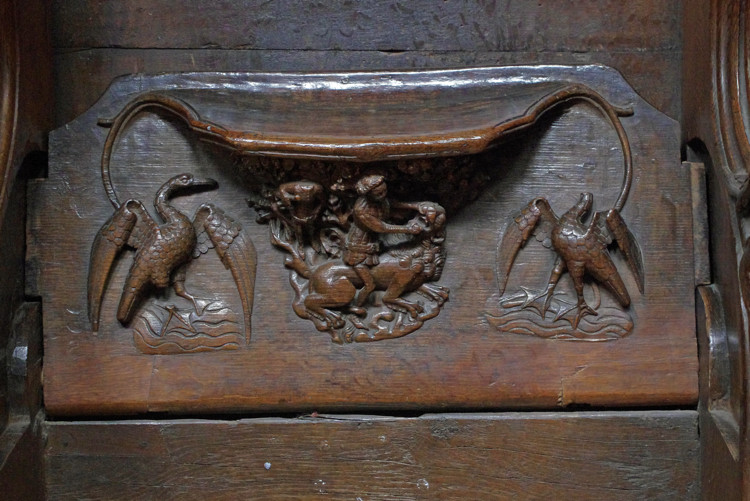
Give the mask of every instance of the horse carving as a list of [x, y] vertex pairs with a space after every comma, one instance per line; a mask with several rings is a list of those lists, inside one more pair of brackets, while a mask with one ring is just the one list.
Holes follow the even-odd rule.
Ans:
[[[425, 310], [420, 304], [401, 297], [408, 292], [416, 291], [441, 304], [449, 297], [446, 288], [428, 283], [439, 279], [445, 262], [445, 252], [443, 244], [445, 237], [445, 210], [437, 204], [422, 202], [420, 211], [419, 222], [424, 224], [424, 230], [417, 243], [410, 242], [386, 252], [380, 256], [379, 263], [369, 270], [374, 280], [375, 290], [385, 291], [381, 299], [384, 305], [392, 310], [408, 313], [413, 319]], [[352, 267], [342, 262], [332, 261], [316, 267], [310, 276], [309, 293], [303, 302], [308, 311], [314, 315], [332, 322], [335, 327], [343, 326], [341, 316], [330, 309], [350, 307], [354, 302], [356, 292], [365, 285]], [[354, 311], [360, 315], [364, 312]]]
[[[387, 214], [390, 208], [417, 213], [402, 226], [381, 221], [379, 228], [390, 235], [371, 235], [363, 245], [361, 231], [357, 229], [357, 204], [364, 196], [362, 189], [358, 200], [351, 209], [353, 222], [344, 228], [330, 222], [338, 220], [325, 209], [319, 211], [310, 209], [325, 198], [305, 183], [300, 183], [300, 188], [284, 186], [285, 199], [293, 198], [296, 206], [305, 208], [308, 213], [321, 214], [315, 224], [318, 243], [296, 241], [304, 234], [311, 235], [289, 224], [292, 219], [289, 214], [280, 213], [269, 218], [272, 244], [288, 253], [285, 265], [293, 272], [290, 281], [297, 294], [293, 307], [298, 316], [311, 320], [319, 331], [328, 331], [335, 342], [372, 340], [399, 337], [414, 331], [427, 319], [436, 316], [448, 297], [449, 290], [435, 283], [441, 276], [446, 256], [444, 245], [446, 217], [444, 208], [434, 202], [391, 203], [383, 213]], [[353, 248], [363, 254], [368, 253], [365, 272], [359, 270], [345, 254]], [[414, 291], [428, 300], [427, 304], [405, 296]], [[271, 204], [271, 213], [283, 205]], [[380, 204], [384, 204], [384, 195], [377, 195]], [[343, 329], [348, 332], [342, 339]], [[383, 294], [373, 295], [374, 290]]]

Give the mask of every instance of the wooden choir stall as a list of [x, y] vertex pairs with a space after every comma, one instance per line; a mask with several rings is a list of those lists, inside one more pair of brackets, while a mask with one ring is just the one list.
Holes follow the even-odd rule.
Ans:
[[403, 2], [179, 1], [7, 0], [0, 5], [0, 491], [6, 499], [607, 499], [750, 500], [749, 376], [750, 364], [750, 7], [742, 0]]

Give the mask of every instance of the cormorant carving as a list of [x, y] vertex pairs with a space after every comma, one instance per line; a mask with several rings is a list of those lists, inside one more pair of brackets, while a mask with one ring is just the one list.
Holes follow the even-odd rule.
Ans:
[[644, 292], [644, 275], [642, 255], [639, 246], [616, 208], [595, 213], [588, 227], [582, 222], [591, 210], [593, 199], [592, 193], [582, 193], [579, 202], [562, 216], [558, 218], [545, 198], [535, 198], [508, 225], [499, 249], [498, 272], [500, 279], [500, 294], [504, 292], [515, 257], [519, 250], [536, 230], [537, 237], [546, 247], [551, 248], [558, 254], [545, 291], [528, 299], [526, 305], [545, 297], [542, 314], [547, 311], [555, 288], [563, 272], [567, 270], [571, 277], [578, 297], [577, 306], [578, 312], [572, 323], [574, 330], [583, 316], [598, 314], [583, 299], [583, 277], [587, 274], [608, 288], [623, 307], [630, 306], [630, 296], [608, 252], [609, 245], [616, 242], [635, 278], [640, 293]]
[[169, 204], [171, 197], [217, 188], [218, 184], [213, 179], [197, 180], [192, 174], [184, 173], [171, 178], [158, 190], [154, 202], [154, 207], [164, 222], [160, 225], [150, 215], [141, 201], [131, 199], [122, 204], [118, 202], [113, 190], [109, 192], [115, 211], [111, 218], [102, 226], [93, 243], [90, 262], [88, 286], [88, 305], [90, 320], [94, 331], [98, 331], [101, 303], [111, 270], [118, 255], [127, 247], [135, 249], [135, 255], [124, 285], [117, 313], [117, 320], [125, 326], [132, 320], [140, 302], [151, 288], [163, 289], [172, 284], [176, 294], [192, 302], [198, 315], [202, 313], [199, 300], [185, 289], [186, 263], [215, 248], [223, 264], [231, 271], [239, 292], [244, 312], [246, 337], [249, 341], [256, 261], [256, 254], [253, 244], [245, 235], [240, 225], [219, 208], [209, 203], [201, 205], [192, 221], [185, 215]]

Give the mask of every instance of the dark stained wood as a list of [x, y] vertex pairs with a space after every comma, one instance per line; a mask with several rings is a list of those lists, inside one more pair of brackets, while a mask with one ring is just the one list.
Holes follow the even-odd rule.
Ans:
[[18, 2], [11, 0], [0, 3], [0, 233], [0, 372], [0, 493], [9, 499], [42, 499], [44, 494], [41, 461], [40, 413], [41, 397], [41, 304], [24, 302], [24, 260], [26, 203], [24, 175], [18, 172], [33, 170], [32, 165], [43, 162], [43, 155], [37, 153], [46, 147], [46, 135], [50, 127], [51, 114], [51, 47], [47, 22], [49, 18], [48, 5], [41, 1]]
[[700, 368], [701, 378], [700, 384], [701, 400], [699, 407], [703, 467], [701, 471], [703, 499], [742, 499], [742, 492], [738, 487], [742, 481], [742, 472], [739, 466], [740, 454], [739, 425], [732, 407], [732, 388], [736, 383], [731, 377], [730, 347], [723, 311], [724, 307], [718, 288], [714, 285], [698, 287], [697, 295], [697, 314]]
[[[100, 97], [114, 78], [129, 73], [149, 73], [187, 71], [358, 71], [371, 71], [389, 68], [408, 69], [432, 69], [515, 64], [604, 64], [618, 69], [642, 97], [658, 109], [679, 120], [681, 99], [679, 87], [670, 85], [654, 85], [657, 81], [671, 82], [679, 78], [681, 69], [679, 53], [670, 51], [628, 53], [590, 52], [573, 53], [559, 52], [425, 52], [414, 51], [391, 53], [372, 51], [297, 51], [192, 49], [175, 51], [167, 49], [88, 49], [71, 51], [61, 51], [56, 54], [56, 93], [66, 98], [55, 104], [57, 126], [62, 126], [84, 112]], [[84, 83], [75, 77], [81, 74], [89, 75]]]
[[[56, 126], [62, 126], [84, 112], [96, 101], [115, 77], [131, 73], [150, 73], [188, 71], [310, 71], [369, 71], [387, 69], [431, 69], [520, 64], [603, 64], [616, 68], [644, 99], [663, 112], [676, 119], [680, 119], [681, 101], [681, 86], [671, 85], [681, 77], [681, 54], [677, 48], [672, 49], [646, 50], [640, 49], [608, 51], [603, 48], [590, 47], [584, 51], [567, 52], [562, 50], [537, 51], [445, 51], [433, 50], [429, 51], [323, 50], [281, 50], [259, 49], [231, 50], [194, 48], [177, 50], [145, 48], [141, 49], [107, 48], [57, 49], [55, 56], [55, 86], [58, 99], [55, 104]], [[83, 82], [77, 75], [88, 75]]]
[[[5, 238], [0, 241], [0, 254], [3, 258], [0, 262], [0, 304], [5, 305], [0, 310], [0, 342], [2, 346], [6, 346], [12, 341], [13, 333], [14, 316], [19, 305], [24, 291], [23, 284], [24, 242], [22, 230], [25, 224], [25, 196], [21, 190], [14, 190], [11, 199], [6, 201], [7, 212], [0, 228], [6, 228], [6, 231], [15, 231], [14, 238]], [[10, 380], [8, 367], [10, 360], [4, 356], [3, 366], [6, 370], [0, 371], [0, 383], [1, 393], [4, 398], [0, 399], [0, 430], [8, 422], [13, 411], [11, 406], [19, 404], [16, 400], [10, 396], [14, 391], [14, 382]]]
[[[3, 2], [0, 8], [0, 230], [3, 234], [0, 244], [0, 345], [4, 350], [15, 342], [14, 335], [22, 336], [17, 342], [34, 347], [39, 345], [39, 332], [32, 332], [35, 324], [30, 319], [27, 332], [15, 332], [26, 328], [17, 322], [19, 316], [23, 317], [26, 204], [24, 173], [18, 175], [23, 168], [31, 172], [44, 157], [35, 153], [46, 146], [46, 139], [51, 117], [50, 101], [52, 89], [49, 80], [51, 67], [49, 37], [46, 24], [48, 13], [44, 3], [34, 1], [21, 5], [14, 2]], [[23, 390], [17, 391], [18, 380], [14, 380], [10, 368], [12, 357], [3, 355], [0, 359], [0, 393], [3, 397], [0, 403], [0, 431], [13, 414], [35, 415], [38, 406], [31, 405], [32, 409], [23, 409], [28, 402]], [[38, 85], [38, 94], [34, 97], [20, 90], [34, 80]], [[22, 376], [20, 387], [24, 388], [25, 380]], [[41, 363], [32, 356], [32, 363]]]
[[750, 10], [744, 2], [711, 0], [686, 2], [683, 32], [685, 36], [683, 86], [684, 121], [681, 133], [690, 159], [706, 163], [709, 207], [710, 245], [713, 284], [708, 290], [713, 299], [705, 306], [706, 317], [699, 316], [701, 336], [712, 334], [717, 324], [723, 326], [708, 339], [701, 339], [706, 366], [702, 370], [701, 422], [707, 432], [702, 434], [704, 499], [749, 499], [750, 495], [750, 401], [748, 397], [750, 342], [747, 320], [747, 309], [750, 304], [750, 258], [747, 227], [749, 193], [747, 184], [750, 153], [747, 104], [748, 46]]
[[682, 500], [699, 499], [696, 411], [648, 412], [429, 415], [418, 418], [396, 418], [365, 416], [326, 416], [284, 420], [275, 418], [232, 421], [149, 421], [45, 423], [46, 488], [50, 499], [304, 499], [320, 497], [330, 499], [667, 499]]
[[[46, 149], [46, 134], [51, 128], [52, 92], [51, 76], [52, 72], [51, 49], [48, 27], [49, 5], [42, 1], [19, 2], [6, 0], [1, 7], [0, 52], [0, 221], [22, 162], [28, 152]], [[34, 88], [34, 93], [25, 91]]]
[[[478, 50], [501, 51], [584, 51], [599, 48], [616, 48], [669, 50], [679, 47], [680, 2], [676, 0], [639, 0], [625, 5], [615, 0], [607, 0], [594, 4], [581, 0], [556, 0], [542, 4], [508, 0], [468, 3], [456, 2], [406, 1], [361, 3], [344, 0], [326, 2], [302, 3], [291, 0], [268, 2], [218, 2], [209, 6], [198, 0], [117, 2], [104, 4], [88, 0], [55, 2], [56, 12], [54, 43], [55, 47], [198, 48], [302, 50], [388, 50], [395, 51], [438, 50], [467, 51]], [[147, 26], [158, 26], [158, 30], [142, 29]]]
[[[0, 498], [19, 499], [186, 499], [340, 498], [345, 499], [694, 499], [719, 500], [750, 499], [749, 371], [746, 314], [750, 284], [739, 279], [750, 263], [746, 251], [748, 150], [744, 140], [749, 11], [744, 0], [545, 1], [411, 2], [178, 1], [0, 0], [0, 213], [4, 212], [0, 251], [0, 349], [21, 346], [10, 328], [14, 318], [32, 334], [39, 303], [21, 303], [24, 285], [18, 259], [23, 247], [21, 185], [14, 182], [26, 152], [44, 148], [51, 109], [60, 128], [93, 106], [114, 78], [123, 74], [187, 71], [345, 71], [443, 68], [513, 64], [604, 64], [619, 70], [636, 92], [660, 111], [680, 121], [687, 160], [706, 163], [707, 195], [692, 187], [694, 242], [678, 237], [679, 247], [699, 251], [706, 236], [712, 255], [677, 263], [655, 256], [667, 268], [696, 267], [696, 284], [708, 284], [697, 297], [701, 387], [699, 420], [693, 411], [431, 416], [412, 419], [334, 416], [302, 420], [45, 422], [50, 441], [43, 449], [34, 419], [39, 360], [30, 364], [25, 381], [15, 356], [2, 359], [0, 389], [8, 402], [0, 411], [9, 424], [0, 437]], [[381, 392], [411, 392], [415, 399], [398, 407], [417, 410], [426, 384], [443, 385], [424, 377], [426, 366], [409, 366], [411, 353], [429, 351], [436, 363], [451, 368], [446, 382], [470, 388], [504, 386], [496, 373], [474, 371], [471, 349], [456, 350], [432, 336], [434, 327], [448, 325], [457, 301], [455, 282], [446, 310], [423, 329], [387, 346], [334, 346], [288, 310], [291, 298], [282, 254], [270, 248], [266, 227], [255, 227], [254, 239], [270, 250], [261, 284], [281, 292], [257, 296], [259, 305], [288, 314], [283, 330], [267, 322], [254, 323], [254, 340], [267, 338], [279, 355], [262, 363], [285, 364], [303, 344], [306, 355], [290, 375], [281, 370], [258, 374], [227, 357], [202, 363], [202, 355], [190, 355], [192, 364], [171, 364], [166, 356], [125, 356], [113, 349], [95, 352], [110, 365], [82, 370], [75, 364], [45, 371], [49, 381], [76, 380], [80, 413], [143, 412], [168, 408], [142, 402], [170, 398], [172, 382], [188, 393], [209, 393], [251, 377], [278, 381], [292, 388], [279, 399], [298, 398], [309, 373], [327, 395], [356, 381], [375, 389], [362, 399], [377, 401]], [[598, 364], [574, 364], [577, 356], [562, 354], [574, 363], [560, 371], [546, 365], [544, 340], [519, 340], [479, 354], [519, 379], [506, 380], [502, 393], [518, 392], [518, 400], [492, 395], [477, 407], [525, 406], [529, 399], [543, 398], [547, 404], [607, 403], [604, 393], [625, 373], [636, 398], [609, 395], [621, 405], [694, 405], [697, 370], [693, 344], [661, 357], [652, 343], [676, 348], [659, 330], [642, 349], [623, 342], [628, 359], [608, 343], [585, 348]], [[559, 148], [603, 131], [594, 113], [575, 109], [546, 119], [529, 140], [545, 161], [559, 161]], [[166, 136], [158, 162], [120, 146], [115, 165], [134, 158], [151, 167], [176, 158], [192, 166], [178, 123], [155, 121], [150, 128], [136, 123], [128, 140]], [[449, 239], [490, 243], [472, 223], [477, 213], [495, 207], [483, 197], [480, 208], [464, 210], [449, 219]], [[39, 249], [32, 246], [27, 266], [33, 278], [43, 273], [63, 283], [86, 266], [62, 266], [56, 274], [42, 271]], [[127, 188], [147, 202], [162, 179], [145, 177]], [[89, 187], [65, 197], [72, 205], [42, 207], [47, 215], [70, 209], [91, 218], [77, 201]], [[654, 183], [666, 186], [688, 180], [688, 170], [664, 172]], [[686, 215], [677, 229], [690, 233], [690, 196], [671, 203]], [[67, 178], [52, 177], [53, 183], [35, 182], [33, 190], [40, 194], [54, 186], [67, 191]], [[473, 269], [456, 281], [462, 288], [493, 272]], [[692, 390], [692, 395], [653, 392], [666, 381]], [[518, 167], [532, 155], [511, 149], [501, 160]], [[48, 46], [54, 45], [55, 100], [50, 97]], [[315, 363], [321, 356], [345, 365], [345, 370], [329, 373]], [[387, 363], [377, 370], [357, 371], [374, 353]], [[626, 222], [642, 237], [636, 218], [651, 205], [626, 213]], [[41, 296], [44, 283], [36, 278], [24, 287], [29, 296]], [[246, 396], [229, 395], [219, 408], [246, 405]], [[471, 330], [456, 331], [465, 340], [486, 328], [479, 318]], [[51, 329], [52, 340], [73, 335], [64, 323]], [[397, 384], [382, 385], [407, 365], [412, 371]], [[708, 226], [700, 224], [701, 200], [710, 201]], [[50, 10], [54, 15], [52, 45], [43, 28]], [[191, 412], [209, 411], [190, 398], [180, 397]], [[435, 403], [462, 395], [442, 391], [431, 395]], [[66, 247], [49, 255], [58, 264], [72, 252]], [[519, 197], [500, 210], [520, 209], [529, 200]], [[632, 360], [649, 361], [662, 369], [646, 372]], [[130, 332], [123, 332], [118, 347], [132, 349]], [[694, 328], [686, 323], [666, 326], [692, 335]], [[579, 166], [566, 163], [553, 172], [563, 176]], [[42, 449], [49, 469], [44, 480], [39, 466]], [[561, 196], [557, 210], [565, 210], [574, 202]], [[201, 153], [199, 162], [215, 163], [216, 155]], [[287, 339], [306, 339], [288, 353]], [[88, 388], [84, 381], [107, 381], [103, 388]], [[88, 349], [89, 345], [75, 338], [71, 350]], [[589, 388], [601, 387], [602, 399], [592, 399]], [[243, 212], [243, 224], [254, 225], [251, 212]], [[692, 285], [684, 282], [680, 294], [689, 297]], [[71, 234], [61, 230], [55, 237], [68, 242]], [[505, 195], [489, 186], [490, 199]], [[492, 238], [505, 223], [498, 216]], [[51, 400], [53, 410], [68, 402]], [[472, 230], [458, 235], [457, 224]], [[249, 385], [248, 395], [264, 387]], [[47, 358], [54, 368], [54, 349]], [[229, 272], [221, 277], [233, 286]]]
[[[635, 115], [623, 118], [636, 160], [636, 181], [622, 214], [641, 242], [646, 270], [646, 294], [638, 294], [631, 272], [621, 271], [633, 296], [635, 330], [631, 335], [610, 343], [571, 343], [500, 332], [487, 322], [499, 301], [496, 267], [498, 244], [511, 216], [536, 196], [546, 196], [560, 214], [572, 205], [584, 189], [594, 191], [599, 209], [612, 206], [622, 181], [622, 155], [617, 137], [607, 122], [587, 106], [573, 106], [566, 112], [544, 115], [539, 126], [477, 160], [489, 177], [476, 202], [463, 199], [448, 215], [447, 262], [440, 284], [451, 288], [451, 298], [439, 316], [405, 338], [367, 345], [336, 347], [307, 320], [299, 319], [292, 309], [293, 294], [281, 254], [270, 245], [267, 227], [253, 224], [254, 214], [244, 205], [247, 192], [234, 177], [237, 167], [226, 154], [190, 147], [191, 136], [177, 124], [146, 114], [130, 125], [112, 160], [113, 178], [122, 195], [148, 201], [167, 178], [184, 170], [220, 181], [213, 201], [240, 221], [258, 251], [258, 272], [251, 342], [233, 351], [162, 356], [142, 355], [134, 345], [132, 331], [117, 324], [114, 311], [129, 264], [120, 260], [104, 299], [98, 336], [92, 334], [86, 310], [86, 272], [94, 234], [113, 212], [100, 183], [99, 164], [106, 131], [95, 125], [97, 118], [112, 118], [137, 92], [160, 85], [176, 89], [199, 76], [122, 79], [93, 110], [54, 134], [50, 178], [37, 184], [31, 228], [30, 256], [40, 273], [33, 281], [45, 300], [45, 398], [48, 411], [56, 415], [136, 413], [151, 411], [193, 412], [228, 412], [307, 409], [544, 408], [582, 404], [603, 406], [662, 405], [694, 405], [697, 395], [693, 295], [679, 293], [694, 288], [690, 175], [679, 163], [676, 124], [637, 98], [615, 73], [597, 68], [574, 70], [617, 104], [632, 103]], [[507, 290], [545, 285], [554, 257], [546, 248], [534, 247], [521, 258], [537, 264], [515, 269]], [[234, 284], [218, 260], [207, 261], [200, 276], [211, 277], [211, 286], [195, 285], [203, 294], [216, 292], [239, 312]], [[216, 123], [232, 128], [232, 116], [218, 104], [207, 107], [185, 90], [181, 96]], [[349, 121], [350, 126], [331, 136], [342, 144], [373, 121]], [[456, 195], [436, 189], [403, 200], [431, 199], [447, 206]], [[389, 110], [390, 101], [363, 93], [364, 98]], [[181, 207], [191, 215], [199, 198], [185, 199]], [[395, 181], [407, 184], [399, 196], [411, 189], [408, 175]], [[344, 76], [308, 77], [339, 82]], [[257, 74], [228, 79], [265, 79]], [[572, 289], [565, 277], [560, 290]], [[270, 100], [272, 106], [283, 106], [283, 100]], [[615, 304], [604, 292], [603, 301]]]
[[44, 486], [45, 480], [42, 466], [43, 442], [41, 436], [41, 422], [44, 417], [40, 414], [32, 420], [32, 425], [28, 420], [15, 422], [8, 427], [0, 437], [0, 488], [5, 499], [14, 500], [27, 500], [34, 501], [47, 499]]
[[705, 164], [700, 163], [686, 163], [685, 167], [690, 170], [691, 176], [693, 215], [693, 230], [695, 265], [695, 275], [696, 285], [706, 285], [711, 283], [711, 268], [709, 247], [710, 243], [710, 231], [708, 221], [708, 209]]
[[618, 69], [647, 101], [674, 118], [679, 119], [681, 86], [671, 84], [680, 78], [681, 60], [679, 29], [681, 3], [675, 0], [629, 2], [627, 9], [619, 2], [606, 1], [593, 7], [588, 1], [563, 0], [539, 5], [529, 2], [509, 1], [469, 3], [398, 2], [363, 5], [354, 1], [311, 4], [292, 2], [225, 2], [207, 8], [199, 2], [121, 2], [105, 5], [85, 0], [55, 2], [55, 46], [56, 124], [60, 127], [88, 109], [113, 78], [122, 74], [186, 71], [344, 71], [394, 69], [421, 69], [518, 64], [604, 64]]

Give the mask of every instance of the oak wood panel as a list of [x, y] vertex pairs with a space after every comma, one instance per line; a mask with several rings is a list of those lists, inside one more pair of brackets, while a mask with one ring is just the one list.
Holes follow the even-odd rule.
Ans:
[[67, 0], [54, 2], [54, 36], [58, 127], [89, 108], [113, 77], [134, 72], [215, 71], [322, 71], [437, 68], [516, 64], [604, 64], [620, 70], [643, 97], [671, 117], [679, 119], [681, 86], [672, 84], [680, 78], [681, 49], [680, 26], [681, 4], [678, 0], [640, 1], [624, 4], [615, 1], [563, 0], [540, 3], [513, 0], [476, 2], [328, 2], [222, 2], [209, 5], [195, 0], [148, 2], [98, 2], [87, 0]]
[[52, 117], [51, 50], [48, 26], [49, 6], [45, 1], [0, 1], [0, 230], [3, 234], [0, 238], [0, 493], [7, 499], [43, 499], [43, 487], [39, 414], [41, 390], [41, 312], [38, 304], [24, 304], [24, 262], [26, 202], [24, 175], [18, 175], [43, 155], [32, 153], [44, 148]]
[[[623, 213], [641, 239], [647, 268], [647, 294], [634, 296], [637, 331], [612, 343], [572, 343], [501, 333], [488, 324], [485, 315], [497, 299], [495, 265], [498, 240], [511, 215], [535, 196], [546, 195], [560, 211], [568, 207], [584, 187], [595, 192], [601, 208], [615, 199], [610, 186], [621, 181], [621, 154], [611, 131], [594, 111], [581, 106], [547, 117], [529, 135], [517, 137], [485, 158], [490, 176], [479, 199], [449, 215], [448, 261], [442, 282], [452, 290], [452, 298], [440, 316], [409, 337], [361, 346], [336, 346], [291, 310], [293, 296], [281, 254], [270, 246], [267, 227], [254, 224], [230, 158], [195, 147], [176, 124], [151, 117], [137, 122], [119, 148], [114, 184], [146, 201], [167, 176], [186, 170], [218, 178], [221, 189], [215, 201], [240, 220], [258, 249], [258, 283], [251, 344], [237, 351], [160, 356], [140, 355], [133, 345], [132, 332], [116, 323], [113, 310], [122, 286], [114, 284], [105, 296], [102, 317], [108, 320], [97, 336], [91, 333], [86, 312], [85, 276], [93, 235], [112, 212], [98, 177], [104, 132], [93, 121], [114, 116], [126, 100], [152, 82], [198, 78], [193, 76], [138, 77], [121, 81], [97, 107], [55, 134], [50, 179], [39, 182], [31, 225], [31, 262], [35, 264], [37, 288], [45, 298], [45, 385], [47, 410], [56, 415], [149, 412], [237, 412], [268, 409], [457, 408], [547, 408], [572, 405], [693, 405], [697, 396], [697, 373], [692, 292], [694, 286], [691, 201], [689, 175], [679, 163], [676, 124], [636, 98], [613, 71], [589, 67], [613, 101], [631, 100], [635, 107], [634, 122], [626, 123], [638, 162], [632, 200]], [[540, 246], [528, 255], [537, 264], [515, 274], [511, 286], [544, 284], [554, 257]], [[202, 276], [223, 277], [213, 283], [231, 301], [235, 285], [217, 260]], [[120, 284], [127, 272], [128, 262], [122, 259], [111, 283]], [[636, 291], [632, 276], [625, 274], [631, 291]]]
[[653, 412], [430, 415], [418, 418], [395, 418], [371, 416], [327, 416], [286, 419], [274, 418], [232, 421], [202, 421], [46, 422], [46, 487], [50, 499], [312, 499], [550, 499], [687, 500], [699, 498], [697, 416], [695, 411]]
[[[748, 137], [748, 50], [750, 10], [745, 2], [730, 0], [693, 0], [686, 2], [683, 27], [684, 39], [683, 103], [684, 113], [682, 136], [689, 155], [706, 164], [711, 238], [712, 292], [722, 307], [698, 321], [708, 324], [698, 330], [710, 334], [714, 324], [722, 325], [710, 339], [700, 339], [707, 353], [703, 357], [708, 370], [701, 370], [702, 383], [701, 422], [706, 432], [701, 434], [703, 446], [704, 499], [748, 499], [750, 492], [750, 401], [748, 393], [750, 378], [750, 337], [748, 333], [747, 310], [750, 305], [750, 243], [748, 231], [748, 168], [750, 156], [750, 141]], [[718, 372], [721, 378], [711, 377]]]
[[55, 1], [54, 46], [78, 48], [111, 47], [138, 48], [244, 48], [290, 50], [364, 50], [539, 51], [586, 51], [599, 48], [610, 50], [676, 49], [680, 44], [681, 1], [673, 0], [638, 0], [624, 4], [615, 0], [556, 0], [539, 3], [515, 0], [495, 0], [472, 2], [394, 1], [358, 2], [343, 0], [313, 2], [281, 1], [221, 1], [208, 4], [199, 0], [138, 0], [127, 2], [100, 2], [92, 0]]
[[[3, 2], [0, 12], [0, 222], [11, 194], [15, 180], [25, 156], [32, 151], [46, 149], [46, 137], [51, 127], [53, 102], [52, 71], [52, 54], [48, 24], [50, 17], [49, 4], [42, 1], [23, 2], [13, 0]], [[33, 88], [33, 93], [25, 90]]]
[[0, 437], [0, 488], [4, 499], [38, 501], [47, 499], [44, 487], [45, 482], [42, 457], [44, 444], [41, 435], [41, 424], [42, 416], [40, 412], [40, 415], [31, 420], [18, 421], [9, 426]]

